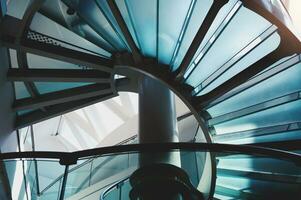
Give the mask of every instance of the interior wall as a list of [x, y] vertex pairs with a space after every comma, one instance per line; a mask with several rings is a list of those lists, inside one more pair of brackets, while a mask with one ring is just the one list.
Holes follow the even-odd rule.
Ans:
[[[15, 117], [13, 112], [12, 111], [12, 105], [14, 98], [13, 86], [12, 83], [7, 81], [6, 78], [7, 71], [10, 66], [8, 49], [4, 47], [3, 47], [0, 42], [0, 145], [1, 147], [3, 143], [9, 135], [9, 134], [13, 132], [14, 122]], [[6, 11], [6, 1], [4, 0], [0, 0], [0, 22]]]

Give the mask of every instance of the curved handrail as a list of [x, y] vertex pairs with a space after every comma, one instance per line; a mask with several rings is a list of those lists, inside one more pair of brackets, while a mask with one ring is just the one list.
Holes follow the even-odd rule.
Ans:
[[115, 182], [110, 186], [103, 191], [101, 195], [100, 200], [104, 200], [105, 196], [115, 187], [129, 178], [129, 176], [127, 177], [122, 179], [116, 182]]
[[223, 152], [243, 153], [255, 155], [261, 155], [274, 157], [283, 160], [287, 160], [295, 163], [301, 166], [301, 154], [294, 153], [281, 150], [255, 146], [251, 145], [237, 145], [229, 144], [207, 143], [184, 143], [160, 143], [138, 144], [133, 144], [116, 146], [104, 147], [72, 152], [37, 151], [33, 152], [20, 152], [0, 153], [0, 160], [27, 158], [56, 159], [60, 160], [60, 164], [65, 165], [70, 165], [75, 164], [78, 159], [88, 158], [98, 156], [110, 155], [115, 154], [120, 154], [132, 152], [158, 152], [174, 150], [180, 149], [182, 150], [193, 151], [199, 150], [214, 152]]
[[[41, 191], [41, 196], [44, 193], [62, 178], [64, 177], [64, 173], [62, 174], [55, 179], [46, 187]], [[92, 163], [94, 159], [92, 158], [84, 162], [69, 170], [68, 169], [68, 173], [70, 173], [83, 166], [90, 163], [91, 161]], [[122, 145], [134, 140], [137, 138], [137, 135], [135, 135], [122, 141], [115, 145], [115, 146], [118, 145]], [[103, 161], [105, 162], [108, 160]]]

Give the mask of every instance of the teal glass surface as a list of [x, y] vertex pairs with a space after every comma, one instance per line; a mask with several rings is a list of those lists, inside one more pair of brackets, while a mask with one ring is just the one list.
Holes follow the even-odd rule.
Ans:
[[[301, 138], [301, 131], [299, 130], [295, 130], [297, 131], [290, 131], [277, 133], [264, 135], [260, 136], [250, 137], [242, 139], [238, 139], [229, 141], [225, 141], [226, 142], [224, 143], [237, 144], [247, 144], [271, 142], [275, 142], [288, 141], [300, 140]], [[224, 142], [224, 141], [220, 141], [220, 142]]]
[[292, 122], [296, 122], [301, 120], [301, 99], [290, 103], [288, 103], [259, 112], [252, 114], [219, 124], [214, 126], [217, 134], [222, 134], [241, 131], [263, 127], [267, 126], [271, 126], [289, 123]]
[[95, 0], [98, 6], [102, 12], [106, 17], [108, 21], [111, 25], [115, 32], [116, 33], [126, 49], [127, 47], [129, 51], [129, 48], [126, 43], [126, 40], [115, 18], [112, 13], [107, 1], [105, 0]]
[[[109, 57], [112, 55], [111, 54], [102, 48], [99, 47], [85, 39], [85, 38], [73, 33], [73, 32], [65, 27], [45, 16], [39, 13], [37, 13], [34, 17], [30, 25], [30, 29], [37, 32], [38, 33], [45, 34], [43, 35], [48, 36], [48, 40], [46, 39], [47, 37], [46, 37], [41, 41], [45, 41], [49, 42], [52, 41], [58, 45], [70, 49], [86, 53], [93, 54], [93, 52], [95, 52], [94, 54], [98, 54], [105, 57]], [[35, 37], [39, 40], [43, 37]]]
[[135, 43], [139, 50], [140, 49], [141, 51], [141, 46], [138, 39], [137, 38], [137, 33], [134, 27], [132, 19], [129, 13], [129, 10], [128, 5], [127, 5], [125, 0], [115, 0], [116, 4], [118, 8], [121, 12], [121, 14], [128, 28]]
[[137, 36], [143, 55], [151, 57], [156, 57], [157, 41], [157, 1], [153, 0], [143, 0], [145, 1], [137, 0], [125, 0], [125, 3], [127, 7], [129, 14], [130, 20], [132, 21], [134, 29], [137, 35]]
[[91, 172], [92, 162], [87, 162], [87, 163], [81, 166], [76, 168], [76, 170], [73, 170], [75, 169], [69, 171], [67, 180], [66, 184], [66, 188], [64, 197], [67, 198], [75, 194], [81, 190], [83, 190], [89, 186], [90, 186], [91, 182], [90, 177], [91, 179]]
[[[198, 96], [202, 95], [210, 91], [240, 72], [247, 68], [253, 64], [257, 61], [276, 49], [279, 45], [280, 41], [280, 36], [276, 33], [272, 35], [267, 39], [261, 43], [249, 53], [241, 59], [239, 60], [229, 68], [220, 76], [207, 87], [202, 91], [198, 94]], [[241, 56], [240, 53], [243, 54], [246, 52], [242, 51], [237, 55], [236, 54], [237, 57]], [[257, 39], [260, 40], [260, 37]], [[237, 58], [232, 58], [235, 59]]]
[[204, 51], [206, 51], [213, 45], [215, 41], [223, 31], [224, 29], [235, 15], [240, 8], [241, 6], [241, 2], [237, 0], [230, 0], [227, 4], [222, 7], [216, 16], [201, 43], [194, 56], [192, 60], [185, 76], [185, 78], [199, 61], [204, 54]]
[[[265, 80], [242, 92], [226, 100], [207, 110], [213, 117], [217, 116], [237, 110], [259, 103], [281, 96], [295, 92], [301, 90], [301, 84], [300, 86], [301, 78], [299, 75], [301, 72], [301, 64], [299, 63]], [[256, 98], [253, 96], [256, 95]]]
[[60, 91], [60, 90], [69, 89], [77, 87], [86, 86], [84, 85], [94, 84], [92, 83], [81, 83], [75, 82], [77, 83], [67, 82], [54, 82], [56, 83], [50, 82], [35, 82], [35, 84], [39, 92], [42, 94], [53, 92]]
[[25, 170], [26, 173], [25, 173], [27, 185], [27, 191], [29, 191], [31, 195], [31, 200], [35, 200], [38, 199], [38, 193], [37, 188], [38, 190], [38, 185], [36, 177], [37, 171], [36, 172], [35, 162], [38, 162], [34, 160], [28, 160], [24, 162], [26, 162], [27, 168]]
[[25, 13], [27, 8], [31, 5], [32, 1], [33, 0], [25, 0], [21, 1], [11, 1], [7, 2], [7, 13], [5, 14], [13, 16], [19, 19], [22, 19]]
[[119, 37], [118, 32], [116, 32], [108, 20], [106, 15], [100, 9], [95, 1], [85, 1], [79, 0], [81, 1], [71, 0], [63, 0], [64, 3], [70, 7], [75, 9], [80, 17], [82, 17], [85, 21], [88, 24], [98, 33], [100, 34], [102, 38], [105, 38], [107, 42], [111, 44], [116, 50], [125, 50], [126, 46], [123, 40]]
[[169, 65], [176, 47], [177, 43], [181, 36], [181, 31], [184, 31], [184, 23], [189, 16], [190, 13], [189, 10], [195, 3], [193, 0], [181, 1], [183, 0], [166, 0], [164, 1], [158, 1], [159, 5], [158, 4], [159, 11], [158, 15], [159, 19], [158, 24], [159, 22], [158, 29], [159, 27], [158, 34], [158, 58], [159, 62], [165, 64]]
[[22, 82], [14, 82], [15, 91], [15, 95], [16, 99], [20, 99], [30, 97], [30, 95], [26, 88], [25, 84]]
[[91, 184], [96, 184], [104, 180], [109, 180], [111, 176], [117, 175], [118, 176], [123, 174], [120, 172], [125, 172], [123, 173], [127, 174], [126, 170], [129, 168], [133, 167], [135, 168], [136, 167], [136, 163], [131, 162], [132, 160], [128, 158], [133, 156], [134, 155], [125, 154], [124, 155], [120, 155], [105, 157], [100, 157], [93, 160], [93, 164], [91, 174]]
[[27, 53], [27, 58], [28, 64], [30, 67], [28, 68], [39, 69], [82, 69], [86, 66], [83, 66], [75, 64], [62, 61], [54, 59], [41, 56], [33, 54]]
[[[58, 161], [50, 161], [44, 160], [46, 161], [37, 161], [37, 169], [38, 173], [39, 185], [40, 191], [44, 191], [45, 192], [49, 190], [55, 190], [52, 188], [56, 188], [58, 187], [57, 182], [61, 181], [58, 179], [62, 178], [61, 176], [63, 175], [65, 167], [61, 165], [60, 165]], [[49, 191], [48, 193], [53, 193]], [[55, 185], [57, 185], [56, 186], [52, 186]]]
[[[251, 11], [243, 7], [242, 7], [224, 30], [222, 36], [218, 37], [214, 44], [200, 62], [191, 73], [191, 75], [186, 79], [186, 83], [194, 87], [195, 87], [209, 75], [214, 72], [217, 68], [221, 66], [225, 63], [241, 49], [258, 36], [271, 25], [268, 21]], [[252, 28], [256, 26], [256, 29]]]
[[44, 200], [58, 200], [59, 198], [59, 194], [60, 196], [61, 190], [62, 178], [59, 179], [52, 185], [39, 196], [39, 199]]
[[208, 12], [213, 2], [213, 0], [204, 0], [200, 1], [195, 1], [193, 5], [192, 10], [189, 14], [188, 12], [189, 21], [187, 24], [187, 26], [182, 34], [183, 34], [181, 42], [177, 53], [171, 63], [173, 71], [177, 69], [179, 66], [185, 55], [197, 32]]

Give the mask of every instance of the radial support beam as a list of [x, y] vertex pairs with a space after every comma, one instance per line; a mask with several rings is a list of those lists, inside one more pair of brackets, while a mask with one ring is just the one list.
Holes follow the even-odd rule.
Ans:
[[252, 51], [266, 40], [277, 31], [277, 27], [276, 27], [272, 25], [268, 28], [257, 37], [253, 40], [247, 45], [234, 55], [228, 61], [215, 71], [211, 74], [194, 89], [193, 94], [194, 95], [199, 93], [221, 76], [228, 70], [236, 64], [242, 59], [246, 56]]
[[82, 52], [56, 45], [41, 42], [31, 39], [27, 38], [27, 35], [23, 37], [19, 44], [18, 42], [19, 38], [17, 29], [21, 27], [22, 24], [20, 20], [10, 16], [6, 16], [1, 24], [1, 33], [0, 38], [3, 44], [10, 48], [16, 49], [20, 49], [21, 51], [38, 55], [63, 61], [93, 68], [108, 72], [111, 72], [113, 67], [113, 61], [99, 56]]
[[69, 102], [56, 105], [47, 107], [47, 112], [43, 112], [39, 110], [34, 111], [17, 117], [16, 124], [16, 129], [19, 129], [35, 123], [36, 123], [55, 117], [75, 110], [94, 104], [103, 101], [107, 100], [116, 96], [116, 94], [110, 93], [111, 94], [107, 94], [88, 98]]
[[[301, 140], [292, 140], [288, 141], [271, 142], [261, 143], [257, 143], [256, 146], [264, 147], [268, 148], [279, 149], [287, 151], [294, 151], [301, 150]], [[252, 145], [254, 144], [249, 144]], [[300, 182], [301, 184], [301, 181]]]
[[218, 98], [206, 106], [205, 109], [207, 109], [218, 104], [219, 103], [224, 101], [242, 92], [247, 89], [272, 77], [293, 66], [301, 61], [301, 57], [298, 55], [292, 56], [294, 57], [289, 58], [278, 64], [274, 67], [256, 76], [232, 90], [228, 92], [224, 95]]
[[291, 22], [291, 19], [288, 13], [289, 12], [284, 11], [285, 9], [281, 4], [281, 3], [277, 1], [271, 2], [267, 2], [263, 0], [249, 1], [251, 0], [241, 0], [243, 4], [243, 6], [255, 12], [269, 21], [276, 25], [280, 31], [280, 34], [283, 40], [284, 38], [286, 42], [286, 48], [290, 49], [294, 49], [295, 51], [301, 53], [301, 48], [300, 37], [299, 35], [299, 39], [297, 38], [299, 34], [297, 33], [296, 32], [294, 27]]
[[297, 184], [301, 184], [301, 181], [300, 176], [291, 175], [283, 174], [279, 174], [270, 172], [252, 171], [243, 171], [239, 170], [227, 169], [218, 168], [217, 171], [218, 175], [222, 177], [229, 177], [246, 178], [254, 180], [264, 181], [276, 183], [282, 183]]
[[286, 56], [283, 52], [281, 48], [277, 48], [277, 49], [259, 60], [247, 68], [235, 75], [231, 78], [204, 95], [195, 97], [194, 98], [193, 102], [198, 109], [202, 109], [212, 102], [213, 101], [222, 96], [231, 90], [240, 85], [246, 82], [251, 78], [257, 74], [264, 70], [282, 58]]
[[251, 106], [235, 111], [218, 116], [208, 120], [208, 125], [211, 126], [235, 119], [248, 115], [278, 106], [295, 101], [300, 99], [301, 95], [300, 92], [296, 92], [294, 93], [293, 93], [276, 98], [260, 103]]
[[249, 138], [253, 138], [261, 136], [271, 135], [281, 133], [292, 131], [294, 131], [301, 130], [301, 122], [296, 122], [292, 123], [266, 127], [255, 129], [245, 131], [229, 133], [225, 134], [217, 135], [213, 136], [213, 140], [216, 142], [220, 142], [233, 141], [241, 139]]
[[36, 82], [83, 82], [104, 83], [109, 83], [111, 77], [110, 73], [104, 72], [97, 70], [88, 70], [66, 69], [21, 69], [11, 68], [10, 70], [9, 68], [7, 75], [7, 79], [10, 81]]
[[40, 108], [52, 105], [59, 104], [71, 101], [79, 100], [102, 95], [112, 93], [112, 88], [111, 90], [110, 84], [91, 84], [93, 85], [88, 85], [59, 91], [43, 94], [40, 95], [34, 98], [25, 98], [16, 100], [13, 106], [13, 107], [17, 112], [18, 110], [35, 109]]
[[240, 9], [242, 5], [240, 1], [237, 1], [230, 11], [215, 31], [211, 36], [206, 43], [195, 57], [194, 59], [189, 66], [184, 76], [185, 79], [192, 74], [196, 67], [202, 60], [204, 58], [211, 48], [215, 43], [236, 14]]
[[107, 0], [109, 6], [120, 28], [131, 50], [133, 55], [133, 58], [136, 64], [141, 62], [141, 57], [140, 52], [137, 46], [136, 45], [134, 40], [128, 28], [116, 3], [115, 0]]
[[176, 73], [176, 77], [178, 80], [182, 80], [185, 72], [199, 47], [205, 36], [212, 24], [215, 18], [219, 11], [228, 1], [229, 0], [214, 0], [214, 1], [205, 18], [194, 38], [189, 48], [180, 65], [179, 68], [175, 73]]

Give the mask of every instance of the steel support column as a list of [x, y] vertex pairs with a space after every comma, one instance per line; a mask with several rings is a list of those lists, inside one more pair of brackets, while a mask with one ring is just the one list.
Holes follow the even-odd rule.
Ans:
[[158, 81], [153, 79], [149, 77], [143, 76], [139, 81], [138, 92], [139, 90], [139, 143], [148, 143], [171, 142], [178, 142], [177, 123], [175, 105], [174, 98], [174, 94], [165, 86]]

